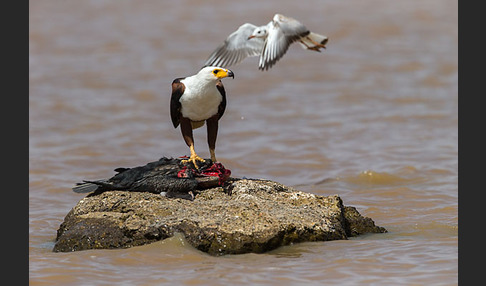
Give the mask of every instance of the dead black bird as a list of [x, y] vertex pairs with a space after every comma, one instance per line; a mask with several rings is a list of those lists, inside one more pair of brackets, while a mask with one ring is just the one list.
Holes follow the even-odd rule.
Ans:
[[[83, 183], [78, 183], [71, 189], [77, 193], [87, 193], [94, 192], [89, 195], [96, 195], [106, 191], [115, 190], [121, 190], [139, 192], [147, 192], [165, 195], [167, 197], [188, 199], [193, 201], [194, 197], [193, 191], [212, 187], [216, 186], [229, 177], [230, 171], [225, 169], [222, 165], [218, 168], [213, 167], [220, 165], [213, 164], [210, 160], [206, 160], [204, 164], [197, 169], [188, 167], [188, 165], [181, 163], [182, 159], [167, 158], [163, 157], [157, 161], [148, 163], [147, 165], [131, 168], [119, 168], [115, 169], [116, 174], [112, 178], [93, 181], [83, 180]], [[213, 171], [210, 175], [206, 175], [208, 170]]]

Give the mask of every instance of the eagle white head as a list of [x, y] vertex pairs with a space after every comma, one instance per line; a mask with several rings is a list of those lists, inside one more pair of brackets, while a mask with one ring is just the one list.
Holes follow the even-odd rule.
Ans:
[[213, 66], [206, 66], [208, 67], [204, 67], [198, 72], [197, 77], [200, 78], [204, 78], [208, 80], [218, 80], [223, 78], [230, 77], [234, 78], [234, 73], [230, 70], [225, 68]]

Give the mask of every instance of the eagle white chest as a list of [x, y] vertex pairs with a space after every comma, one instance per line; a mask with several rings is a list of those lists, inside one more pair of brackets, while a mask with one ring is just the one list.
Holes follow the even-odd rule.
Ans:
[[180, 81], [186, 86], [183, 94], [180, 98], [182, 116], [190, 119], [193, 121], [201, 121], [210, 118], [218, 112], [218, 108], [222, 100], [222, 96], [216, 86], [216, 81], [212, 80], [202, 80], [193, 76], [186, 78]]

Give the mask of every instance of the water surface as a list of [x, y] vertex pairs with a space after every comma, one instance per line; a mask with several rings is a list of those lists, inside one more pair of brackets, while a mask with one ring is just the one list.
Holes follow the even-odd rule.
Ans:
[[[457, 1], [441, 0], [409, 1], [359, 0], [341, 1], [261, 1], [252, 5], [236, 1], [61, 1], [39, 0], [29, 2], [29, 83], [29, 275], [31, 285], [160, 285], [164, 282], [188, 285], [266, 284], [417, 285], [457, 285], [458, 261], [458, 57]], [[318, 195], [339, 194], [345, 202], [390, 231], [385, 234], [366, 235], [345, 241], [305, 243], [283, 247], [269, 253], [212, 257], [191, 248], [181, 236], [144, 246], [120, 250], [93, 250], [70, 253], [52, 253], [57, 229], [67, 213], [83, 196], [69, 190], [79, 180], [112, 177], [115, 168], [140, 166], [164, 156], [175, 157], [190, 154], [178, 130], [172, 127], [169, 112], [170, 84], [174, 78], [196, 73], [212, 50], [240, 25], [246, 22], [263, 25], [277, 12], [299, 19], [311, 30], [329, 36], [328, 48], [321, 53], [303, 50], [297, 45], [291, 46], [286, 55], [268, 72], [258, 71], [258, 58], [251, 58], [234, 67], [235, 79], [224, 79], [229, 104], [221, 121], [216, 152], [218, 158], [234, 175], [274, 180]], [[195, 131], [196, 152], [203, 157], [210, 157], [203, 128]]]

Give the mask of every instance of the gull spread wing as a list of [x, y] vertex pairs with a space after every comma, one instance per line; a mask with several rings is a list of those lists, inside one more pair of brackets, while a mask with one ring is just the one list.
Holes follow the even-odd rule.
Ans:
[[310, 32], [302, 23], [293, 18], [285, 16], [280, 14], [276, 14], [273, 19], [273, 22], [277, 24], [274, 25], [278, 25], [285, 36], [291, 38], [293, 42], [309, 34]]
[[258, 26], [249, 23], [245, 23], [239, 27], [236, 31], [229, 35], [225, 41], [213, 51], [204, 64], [204, 66], [211, 66], [228, 67], [239, 63], [247, 57], [259, 56], [262, 50], [264, 39], [258, 38], [247, 39]]
[[278, 14], [276, 14], [271, 23], [269, 23], [268, 35], [265, 42], [264, 41], [263, 51], [260, 57], [259, 64], [259, 69], [266, 70], [271, 67], [285, 54], [291, 44], [311, 32], [302, 24], [295, 19]]

